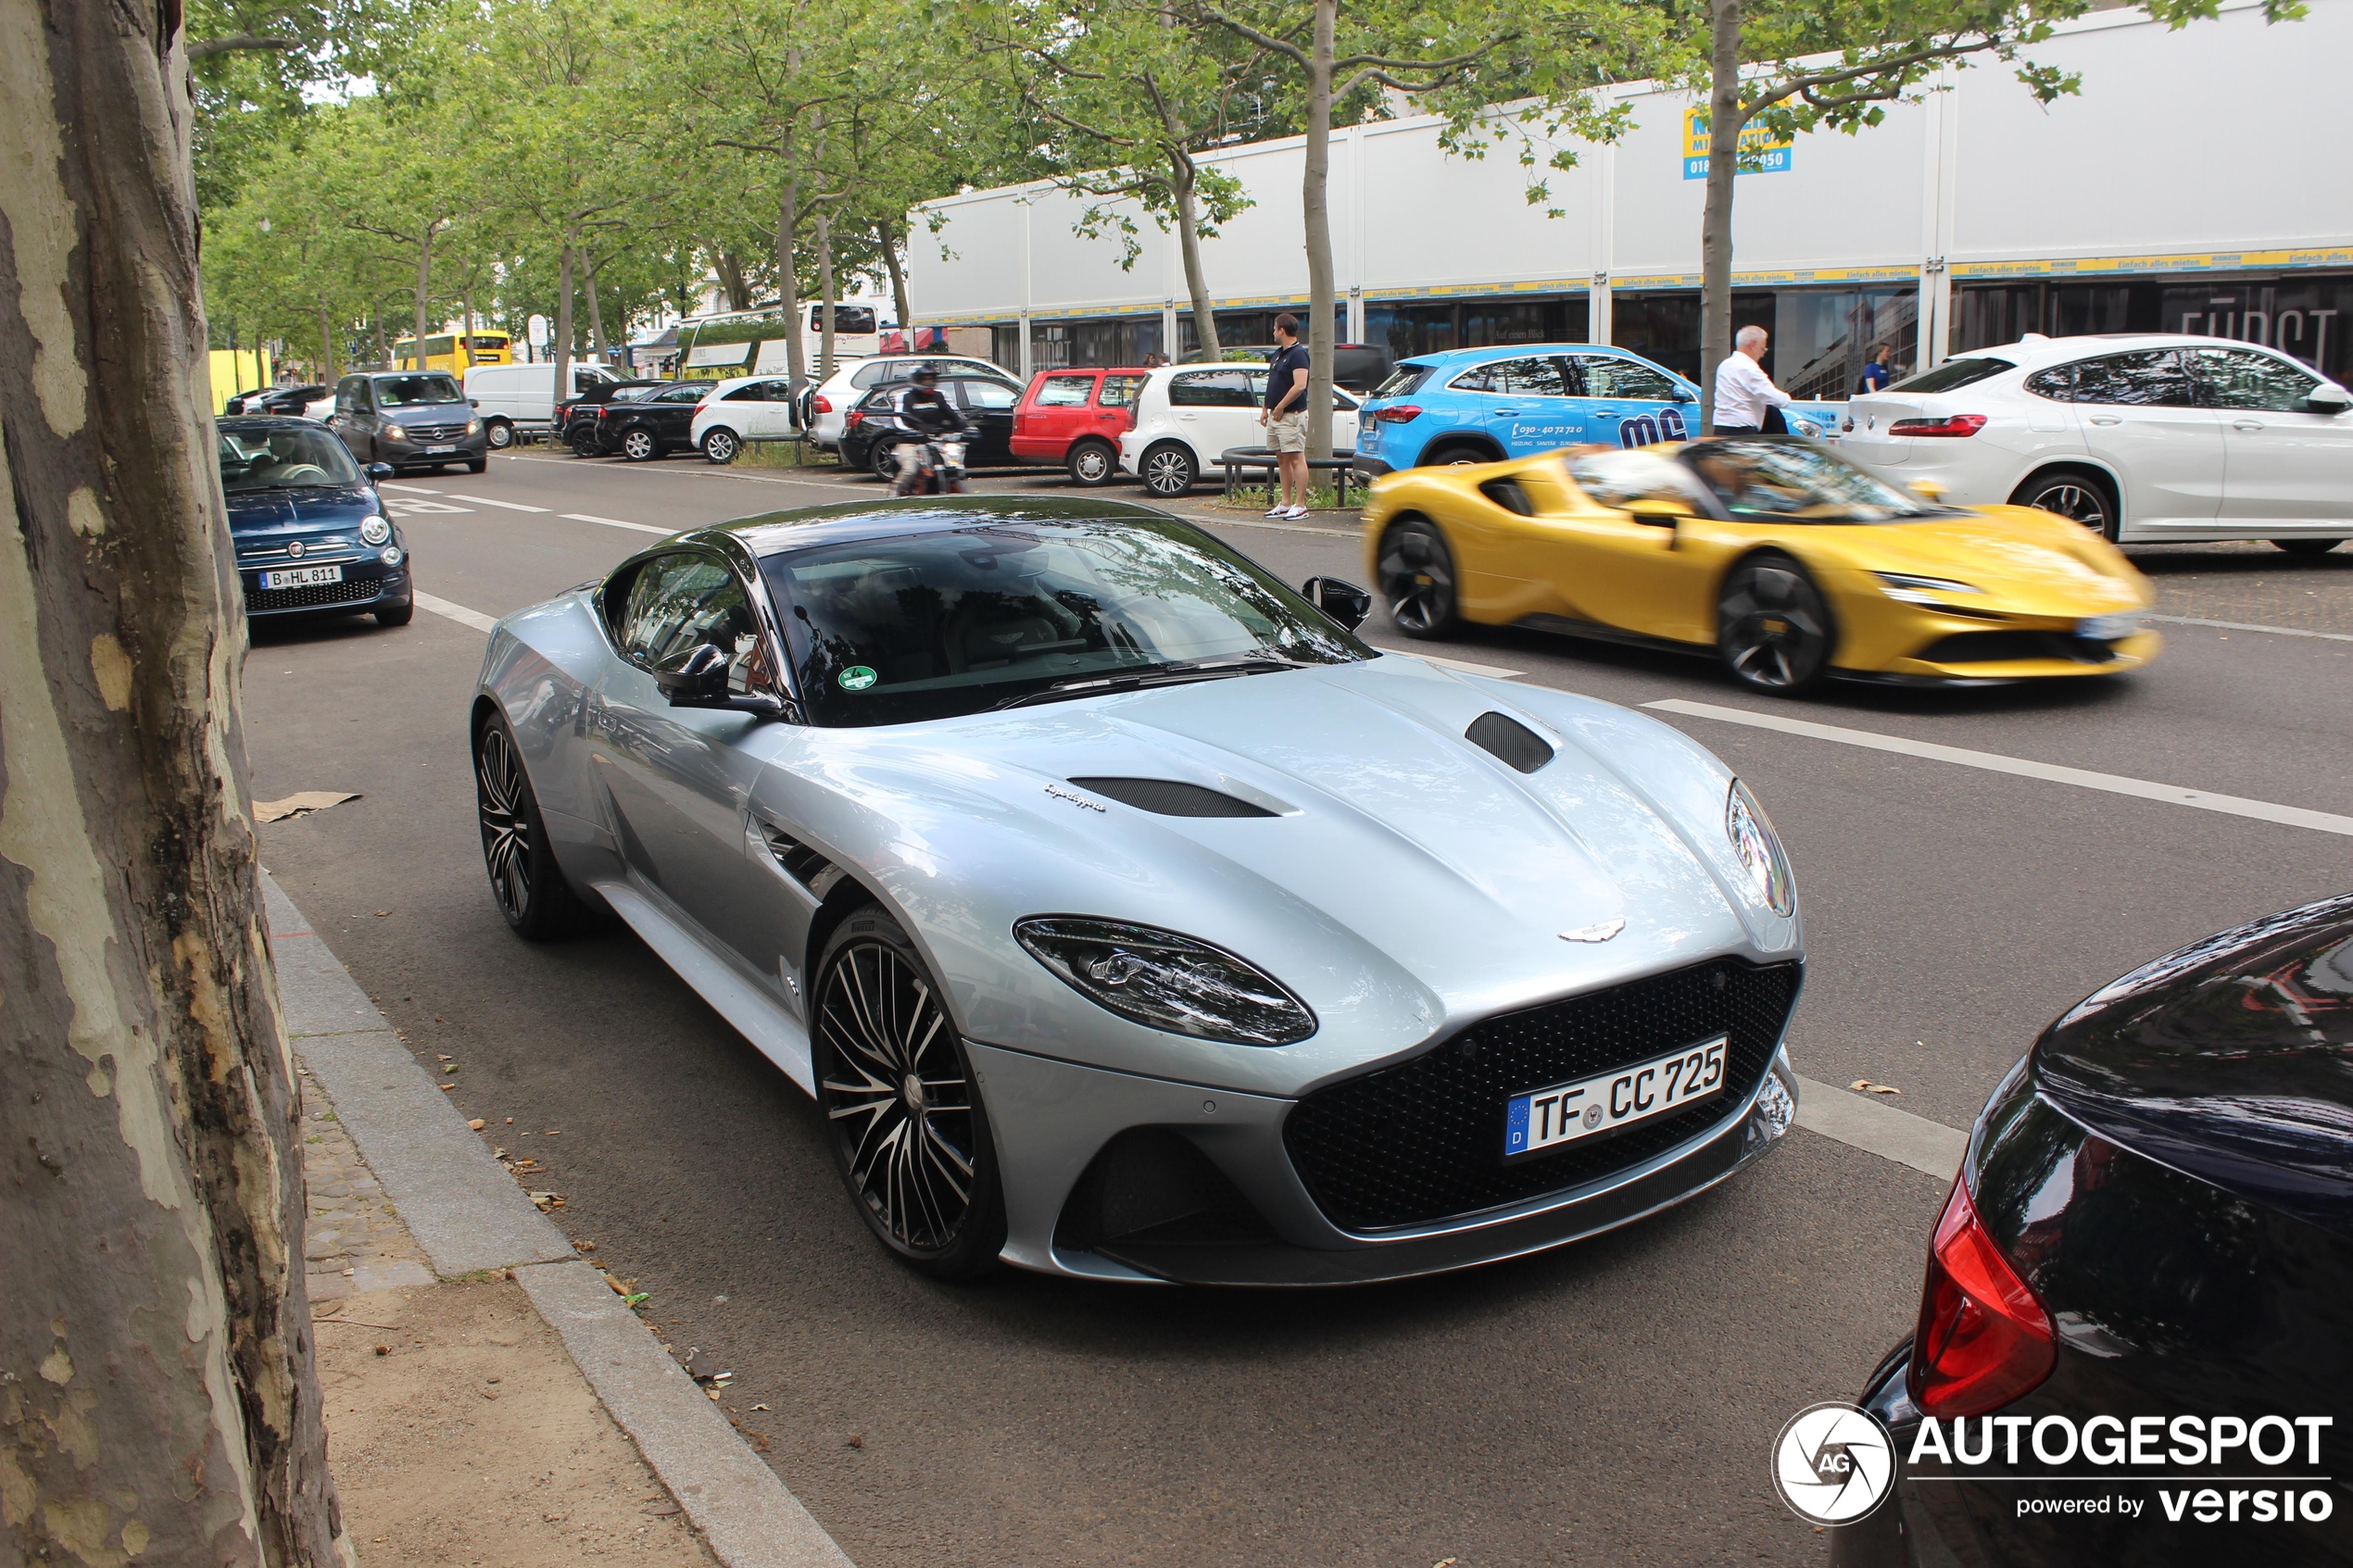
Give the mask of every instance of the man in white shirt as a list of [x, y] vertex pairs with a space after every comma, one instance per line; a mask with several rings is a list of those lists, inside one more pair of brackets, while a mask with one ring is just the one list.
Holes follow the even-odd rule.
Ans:
[[1767, 350], [1769, 336], [1763, 327], [1750, 324], [1736, 333], [1735, 351], [1720, 363], [1716, 376], [1712, 433], [1719, 435], [1755, 434], [1764, 431], [1768, 409], [1789, 404], [1790, 395], [1777, 387], [1761, 369], [1761, 359]]

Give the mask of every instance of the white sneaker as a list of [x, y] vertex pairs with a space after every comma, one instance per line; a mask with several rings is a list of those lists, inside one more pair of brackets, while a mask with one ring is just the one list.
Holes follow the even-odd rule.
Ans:
[[1283, 514], [1286, 519], [1293, 521], [1304, 520], [1309, 516], [1308, 508], [1301, 505], [1294, 505], [1287, 509]]
[[1267, 510], [1264, 515], [1267, 519], [1277, 519], [1288, 515], [1288, 508], [1280, 502]]

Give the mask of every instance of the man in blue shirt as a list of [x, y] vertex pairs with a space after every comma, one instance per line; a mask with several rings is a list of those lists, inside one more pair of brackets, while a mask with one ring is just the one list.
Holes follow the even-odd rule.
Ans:
[[1868, 395], [1884, 390], [1893, 382], [1892, 346], [1881, 343], [1873, 349], [1870, 360], [1862, 370], [1857, 392]]
[[1309, 489], [1306, 456], [1305, 402], [1310, 373], [1310, 356], [1299, 336], [1296, 318], [1286, 312], [1276, 317], [1272, 326], [1278, 350], [1270, 364], [1262, 421], [1268, 430], [1268, 443], [1277, 455], [1280, 490], [1277, 503], [1265, 515], [1269, 518], [1301, 519], [1306, 517]]

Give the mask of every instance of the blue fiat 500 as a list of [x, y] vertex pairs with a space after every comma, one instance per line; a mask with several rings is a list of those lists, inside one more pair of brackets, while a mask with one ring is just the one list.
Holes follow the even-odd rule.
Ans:
[[414, 616], [414, 594], [407, 543], [384, 507], [373, 480], [392, 471], [383, 464], [363, 474], [337, 436], [317, 422], [297, 418], [245, 417], [218, 420], [219, 462], [237, 566], [249, 618], [371, 613], [382, 626], [403, 626]]
[[[1598, 345], [1515, 345], [1451, 351], [1403, 360], [1362, 408], [1353, 468], [1373, 476], [1417, 466], [1493, 461], [1575, 445], [1599, 443], [1632, 447], [1700, 435], [1699, 388], [1671, 371], [1624, 350]], [[1785, 413], [1793, 433], [1818, 437], [1828, 426], [1817, 407], [1793, 405]]]

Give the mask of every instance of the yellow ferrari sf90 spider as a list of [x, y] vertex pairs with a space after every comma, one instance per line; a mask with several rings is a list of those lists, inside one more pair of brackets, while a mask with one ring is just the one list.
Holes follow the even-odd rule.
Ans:
[[2116, 673], [2146, 664], [2160, 644], [2142, 622], [2154, 599], [2149, 583], [2112, 545], [2067, 518], [2016, 506], [1953, 508], [1888, 485], [1818, 445], [1788, 437], [1738, 437], [1631, 449], [1574, 448], [1503, 462], [1405, 470], [1375, 482], [1365, 511], [1367, 561], [1400, 628], [1411, 637], [1441, 637], [1462, 621], [1524, 626], [1600, 638], [1715, 650], [1741, 682], [1773, 692], [1799, 693], [1832, 674], [1906, 683], [1982, 683]]

